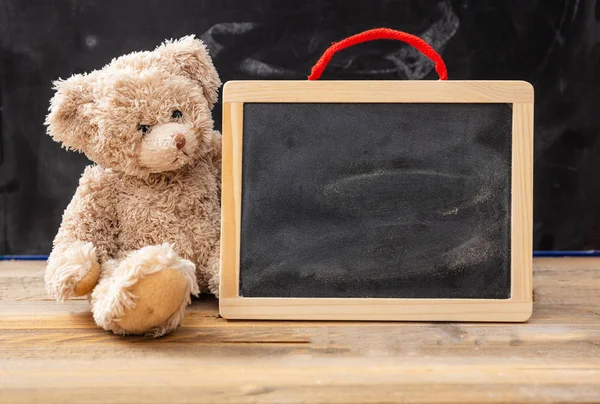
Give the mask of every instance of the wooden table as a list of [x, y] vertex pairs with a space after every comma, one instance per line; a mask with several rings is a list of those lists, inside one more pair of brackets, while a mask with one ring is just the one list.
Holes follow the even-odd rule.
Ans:
[[76, 300], [60, 305], [47, 298], [43, 288], [44, 262], [0, 262], [0, 403], [128, 402], [279, 403], [315, 402], [356, 403], [411, 401], [422, 402], [600, 402], [600, 259], [537, 259], [534, 263], [534, 315], [526, 324], [263, 322], [229, 322], [218, 317], [217, 302], [212, 299], [197, 300], [188, 310], [182, 326], [168, 337], [155, 340], [139, 337], [118, 337], [95, 327], [86, 300]]

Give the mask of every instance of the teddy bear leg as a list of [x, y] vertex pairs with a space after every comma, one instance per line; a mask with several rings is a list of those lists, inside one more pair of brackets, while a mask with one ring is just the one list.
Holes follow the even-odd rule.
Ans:
[[155, 337], [164, 335], [177, 327], [187, 306], [191, 301], [191, 294], [198, 295], [198, 287], [195, 275], [195, 267], [193, 263], [178, 256], [168, 244], [144, 247], [129, 254], [122, 260], [113, 260], [106, 263], [105, 274], [92, 294], [92, 310], [96, 323], [105, 329], [110, 330], [117, 334], [142, 334]]

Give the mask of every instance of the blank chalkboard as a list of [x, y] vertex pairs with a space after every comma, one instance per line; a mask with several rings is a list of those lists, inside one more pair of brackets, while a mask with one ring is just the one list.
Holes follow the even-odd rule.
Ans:
[[[514, 143], [515, 113], [521, 118], [521, 105], [490, 91], [494, 100], [480, 101], [480, 94], [461, 95], [460, 89], [429, 82], [440, 87], [439, 92], [398, 96], [392, 92], [407, 90], [382, 87], [379, 97], [373, 96], [375, 89], [355, 88], [359, 83], [334, 84], [325, 101], [317, 95], [323, 90], [304, 82], [305, 97], [276, 91], [278, 83], [269, 83], [275, 93], [267, 96], [266, 84], [253, 83], [256, 94], [241, 91], [244, 102], [227, 104], [223, 120], [232, 119], [224, 130], [224, 139], [233, 137], [229, 130], [237, 127], [239, 141], [224, 149], [224, 205], [227, 195], [228, 161], [239, 170], [236, 198], [240, 201], [228, 219], [229, 209], [223, 208], [224, 233], [232, 222], [236, 249], [229, 250], [226, 244], [232, 237], [223, 233], [223, 255], [233, 252], [233, 268], [225, 258], [222, 267], [224, 283], [234, 278], [233, 296], [222, 296], [225, 306], [234, 298], [234, 308], [249, 302], [250, 315], [262, 319], [255, 304], [263, 300], [305, 307], [303, 318], [321, 318], [321, 309], [309, 302], [368, 304], [374, 301], [401, 302], [461, 302], [468, 304], [515, 302], [514, 232], [526, 230], [520, 213], [528, 206], [514, 204], [525, 188], [513, 187], [514, 176], [523, 179], [523, 173], [515, 172], [515, 158], [522, 157], [521, 166], [527, 166], [521, 133]], [[516, 280], [520, 282], [530, 267], [521, 268]], [[288, 317], [279, 306], [277, 318]], [[531, 247], [517, 246], [518, 254]], [[412, 102], [405, 102], [402, 98], [411, 97]], [[281, 92], [290, 86], [282, 84]]]
[[327, 297], [510, 298], [510, 233], [512, 106], [508, 104], [310, 104], [251, 104], [244, 105], [244, 121], [240, 295], [250, 297]]

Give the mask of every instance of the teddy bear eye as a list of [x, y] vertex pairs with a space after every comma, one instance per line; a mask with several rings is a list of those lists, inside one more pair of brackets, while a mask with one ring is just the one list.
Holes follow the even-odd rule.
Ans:
[[150, 128], [149, 125], [143, 125], [139, 124], [137, 128], [138, 131], [142, 132], [142, 134], [146, 134], [148, 133]]
[[172, 118], [175, 119], [181, 118], [183, 114], [182, 113], [180, 110], [174, 110], [172, 114]]

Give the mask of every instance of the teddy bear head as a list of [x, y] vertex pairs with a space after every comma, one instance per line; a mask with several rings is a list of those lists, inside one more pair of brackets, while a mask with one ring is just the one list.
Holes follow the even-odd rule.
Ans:
[[175, 171], [200, 159], [210, 151], [213, 126], [211, 111], [217, 99], [220, 80], [204, 44], [191, 35], [178, 40], [165, 42], [153, 51], [136, 52], [117, 58], [101, 69], [87, 74], [76, 74], [68, 79], [55, 81], [55, 91], [46, 120], [49, 135], [65, 147], [82, 152], [91, 160], [103, 167], [142, 177], [161, 172]]

